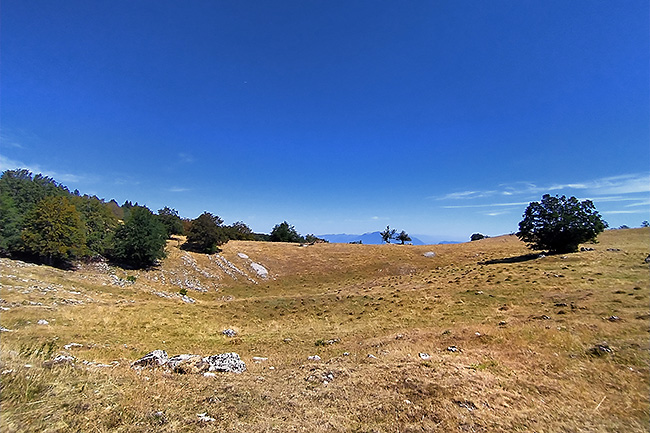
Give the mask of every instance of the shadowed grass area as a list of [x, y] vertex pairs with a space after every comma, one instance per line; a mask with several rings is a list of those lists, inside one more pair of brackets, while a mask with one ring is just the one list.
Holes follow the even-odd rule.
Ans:
[[[70, 272], [1, 258], [2, 327], [1, 367], [2, 431], [128, 431], [313, 431], [647, 431], [649, 420], [648, 343], [650, 289], [647, 257], [650, 229], [605, 231], [592, 251], [538, 258], [512, 235], [463, 244], [426, 246], [320, 244], [304, 247], [288, 244], [230, 241], [219, 255], [208, 256], [179, 250], [180, 239], [168, 242], [168, 258], [158, 267], [147, 271], [129, 271], [94, 263]], [[164, 369], [131, 370], [130, 363], [153, 349], [205, 355], [236, 351], [248, 365], [246, 373], [211, 376], [172, 373]], [[75, 357], [74, 365], [43, 365], [60, 353]], [[251, 263], [265, 266], [270, 277], [261, 278]], [[221, 334], [226, 327], [238, 332], [233, 339]], [[198, 413], [206, 413], [215, 421], [200, 421]], [[181, 288], [195, 303], [183, 302]], [[309, 355], [320, 355], [321, 361], [308, 361]], [[436, 251], [436, 257], [424, 257], [427, 251]], [[610, 350], [593, 350], [598, 344]], [[253, 357], [269, 358], [254, 363]]]

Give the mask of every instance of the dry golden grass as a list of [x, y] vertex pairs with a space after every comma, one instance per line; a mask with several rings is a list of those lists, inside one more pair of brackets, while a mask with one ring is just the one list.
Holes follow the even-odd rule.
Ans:
[[[147, 271], [128, 271], [91, 264], [71, 272], [2, 259], [1, 265], [2, 303], [1, 325], [13, 332], [1, 332], [1, 431], [6, 432], [38, 432], [348, 431], [370, 432], [463, 431], [474, 432], [539, 431], [641, 432], [649, 430], [649, 367], [650, 283], [647, 263], [650, 229], [634, 229], [603, 232], [593, 250], [532, 260], [528, 249], [512, 235], [456, 245], [425, 246], [318, 244], [312, 246], [230, 241], [220, 255], [237, 269], [218, 258], [178, 250], [181, 239], [168, 242], [168, 257], [159, 268]], [[245, 360], [248, 370], [241, 374], [220, 374], [214, 378], [171, 373], [163, 369], [132, 370], [129, 363], [157, 348], [170, 354], [191, 353], [206, 355], [235, 351]], [[44, 367], [43, 362], [61, 353], [75, 356], [75, 366]], [[589, 349], [606, 341], [614, 352], [594, 357]], [[251, 261], [264, 265], [271, 275], [261, 279], [250, 266]], [[177, 294], [183, 286], [196, 303], [184, 303]], [[239, 335], [228, 339], [220, 331], [232, 327]], [[199, 421], [198, 413], [208, 413], [215, 421]], [[308, 361], [307, 356], [319, 354], [321, 361]], [[423, 257], [426, 251], [436, 251], [436, 258]], [[137, 277], [135, 283], [124, 282], [127, 276]], [[269, 358], [255, 364], [254, 356]], [[65, 349], [72, 342], [84, 345]], [[431, 355], [424, 361], [418, 353]]]

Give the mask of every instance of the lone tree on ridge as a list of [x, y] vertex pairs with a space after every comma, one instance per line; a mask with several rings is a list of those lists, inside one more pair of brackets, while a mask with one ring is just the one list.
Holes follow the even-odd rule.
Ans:
[[408, 234], [408, 233], [403, 230], [396, 236], [396, 239], [400, 241], [403, 246], [405, 242], [408, 242], [412, 240]]
[[390, 243], [390, 240], [395, 238], [396, 233], [396, 229], [392, 229], [391, 230], [389, 226], [387, 226], [385, 231], [380, 232], [380, 234], [384, 242], [389, 243]]
[[532, 249], [539, 250], [547, 250], [551, 253], [565, 253], [577, 251], [579, 244], [591, 241], [595, 241], [598, 234], [604, 231], [608, 224], [601, 217], [590, 200], [580, 202], [574, 196], [568, 199], [564, 196], [559, 197], [546, 194], [542, 198], [541, 202], [531, 202], [523, 215], [524, 219], [519, 223], [519, 231], [516, 235]]

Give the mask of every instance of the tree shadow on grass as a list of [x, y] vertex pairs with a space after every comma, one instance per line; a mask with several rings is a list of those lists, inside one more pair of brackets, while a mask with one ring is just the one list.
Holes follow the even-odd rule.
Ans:
[[518, 263], [522, 262], [539, 259], [539, 258], [543, 257], [543, 254], [537, 254], [531, 253], [533, 254], [527, 254], [518, 256], [510, 257], [499, 259], [494, 259], [484, 261], [477, 263], [481, 265], [502, 264]]

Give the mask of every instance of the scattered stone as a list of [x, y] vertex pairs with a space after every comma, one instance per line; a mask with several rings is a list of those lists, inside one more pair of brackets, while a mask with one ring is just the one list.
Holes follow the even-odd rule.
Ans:
[[428, 251], [430, 252], [425, 252], [423, 255], [424, 257], [431, 258], [436, 256], [436, 253], [432, 251]]
[[83, 347], [83, 345], [78, 343], [70, 343], [66, 345], [64, 345], [64, 349], [67, 350], [71, 350], [69, 349]]
[[308, 360], [313, 361], [320, 361], [321, 359], [322, 358], [318, 355], [310, 355], [312, 356], [308, 356]]
[[49, 325], [49, 322], [48, 321], [44, 319], [39, 319], [41, 320], [38, 320], [37, 324], [40, 325]]
[[606, 342], [604, 342], [597, 344], [588, 350], [588, 353], [593, 356], [603, 356], [609, 354], [613, 354], [613, 350], [612, 349]]
[[207, 413], [199, 413], [197, 415], [200, 421], [205, 422], [209, 422], [216, 421], [216, 419], [207, 415]]
[[481, 335], [481, 333], [477, 331], [476, 333], [475, 331], [475, 335], [478, 337], [482, 336]]
[[266, 279], [269, 275], [268, 271], [265, 267], [260, 264], [251, 261], [250, 265], [253, 270], [257, 273], [259, 277]]
[[644, 261], [646, 264], [650, 263], [650, 253], [645, 259]]
[[377, 357], [371, 354], [368, 354], [367, 357], [371, 359], [377, 359]]
[[13, 332], [13, 330], [8, 329], [4, 327], [0, 326], [0, 332]]
[[210, 372], [206, 372], [202, 374], [204, 375], [202, 376], [207, 377], [216, 377], [216, 373]]
[[623, 320], [618, 316], [613, 315], [607, 318], [607, 320], [611, 322], [615, 322]]
[[243, 253], [239, 253], [237, 254], [240, 258], [244, 259], [248, 259], [249, 257], [249, 256]]
[[465, 400], [464, 401], [454, 400], [454, 403], [458, 405], [458, 406], [466, 409], [470, 411], [476, 410], [478, 408], [477, 407], [473, 402]]
[[317, 369], [312, 369], [313, 373], [306, 377], [305, 380], [309, 382], [321, 382], [325, 385], [329, 384], [330, 382], [334, 380], [334, 373], [330, 371], [321, 372], [313, 371]]
[[446, 350], [450, 352], [461, 352], [461, 351], [458, 347], [454, 345], [455, 346], [448, 346]]
[[431, 355], [430, 355], [427, 353], [419, 353], [419, 357], [424, 360], [428, 360], [431, 359]]
[[43, 362], [43, 366], [46, 367], [51, 368], [55, 366], [68, 365], [74, 366], [75, 357], [63, 355], [59, 355], [54, 358], [50, 360]]
[[237, 334], [237, 332], [232, 329], [229, 328], [222, 331], [222, 334], [228, 337], [235, 337]]
[[348, 356], [351, 354], [349, 352], [345, 352], [344, 351], [343, 356]]
[[132, 368], [141, 368], [149, 366], [161, 366], [167, 363], [169, 360], [167, 352], [163, 350], [154, 350], [141, 358], [133, 362], [131, 365]]
[[181, 300], [186, 303], [193, 304], [197, 301], [196, 300], [186, 295], [181, 295]]
[[607, 251], [612, 252], [620, 252], [621, 250], [617, 248], [607, 248]]
[[228, 372], [241, 373], [246, 371], [246, 366], [237, 353], [231, 352], [222, 354], [209, 356], [202, 359], [209, 364], [209, 371]]
[[322, 346], [335, 344], [340, 342], [340, 340], [339, 338], [336, 338], [327, 340], [320, 339], [315, 342], [315, 346]]
[[404, 338], [404, 335], [402, 334], [397, 334], [395, 337], [396, 340], [399, 340]]
[[255, 356], [257, 357], [252, 357], [252, 360], [256, 363], [260, 363], [268, 360], [268, 357], [259, 357]]
[[506, 326], [507, 324], [507, 322], [505, 321], [500, 321], [498, 324], [498, 326]]
[[200, 355], [190, 354], [183, 354], [174, 356], [168, 360], [167, 365], [168, 368], [177, 373], [184, 374], [197, 374], [205, 372], [208, 370], [209, 366]]
[[588, 247], [582, 247], [581, 246], [580, 251], [594, 251], [594, 248]]
[[284, 344], [285, 343], [289, 343], [292, 342], [292, 339], [290, 338], [287, 338], [283, 339]]

